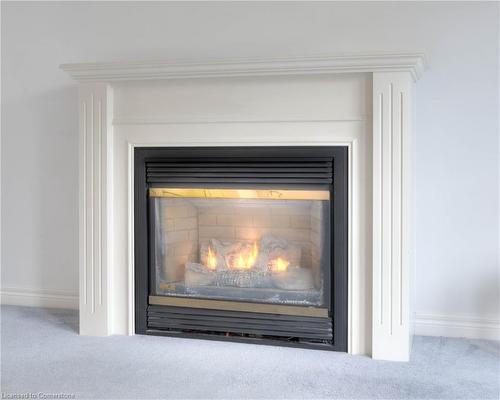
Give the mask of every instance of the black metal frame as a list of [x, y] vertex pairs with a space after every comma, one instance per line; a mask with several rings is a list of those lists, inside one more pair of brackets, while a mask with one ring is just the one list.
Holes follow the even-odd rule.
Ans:
[[[348, 185], [348, 148], [344, 146], [319, 147], [295, 147], [201, 147], [167, 148], [136, 148], [134, 152], [134, 213], [135, 279], [135, 332], [141, 334], [194, 337], [224, 340], [324, 349], [347, 352], [347, 316], [348, 288], [347, 241], [348, 211], [347, 207]], [[204, 333], [179, 333], [147, 328], [148, 296], [150, 292], [150, 280], [149, 265], [151, 246], [148, 245], [152, 233], [149, 221], [149, 208], [148, 188], [157, 185], [146, 182], [146, 162], [153, 160], [175, 158], [181, 157], [196, 159], [205, 158], [224, 158], [238, 159], [268, 157], [305, 159], [322, 158], [331, 160], [333, 164], [333, 175], [332, 184], [327, 186], [332, 194], [330, 216], [331, 267], [330, 286], [334, 296], [330, 296], [333, 327], [333, 343], [327, 345], [287, 342], [275, 340], [212, 335]], [[287, 183], [282, 185], [268, 185], [274, 187], [304, 187], [304, 183], [296, 184]], [[325, 188], [324, 184], [314, 184], [307, 187], [315, 186]], [[178, 183], [178, 187], [193, 185]], [[246, 187], [252, 187], [247, 184], [240, 184]], [[204, 188], [208, 185], [203, 183]]]

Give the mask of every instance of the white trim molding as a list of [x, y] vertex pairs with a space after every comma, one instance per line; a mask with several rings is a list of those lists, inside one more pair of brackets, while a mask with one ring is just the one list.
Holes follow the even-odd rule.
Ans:
[[[133, 208], [133, 191], [134, 149], [141, 147], [156, 147], [167, 146], [171, 147], [208, 146], [253, 146], [257, 145], [268, 146], [331, 146], [340, 145], [349, 147], [349, 185], [349, 198], [358, 200], [351, 203], [348, 227], [349, 237], [348, 262], [349, 266], [348, 317], [348, 352], [354, 354], [366, 354], [365, 338], [359, 326], [364, 324], [362, 308], [364, 274], [361, 268], [360, 255], [366, 244], [366, 228], [360, 218], [362, 204], [366, 194], [362, 195], [360, 182], [365, 181], [366, 162], [362, 156], [366, 151], [366, 141], [358, 132], [365, 132], [365, 125], [348, 129], [341, 136], [335, 133], [336, 123], [330, 123], [327, 127], [314, 122], [303, 122], [291, 125], [284, 136], [279, 134], [278, 124], [266, 124], [261, 134], [249, 135], [245, 130], [245, 123], [228, 127], [224, 124], [203, 124], [195, 129], [191, 127], [185, 131], [180, 125], [164, 126], [132, 126], [116, 129], [114, 158], [115, 172], [114, 180], [115, 204], [119, 209], [127, 209], [127, 218], [115, 217], [115, 232], [127, 231], [127, 235], [119, 235], [126, 238], [127, 244], [116, 240], [115, 262], [120, 265], [128, 264], [128, 275], [126, 285], [128, 309], [120, 313], [126, 317], [121, 319], [126, 324], [116, 323], [111, 333], [134, 334], [134, 297]], [[116, 304], [123, 304], [122, 296], [114, 300]], [[304, 141], [303, 134], [304, 130], [308, 131], [310, 136]], [[234, 135], [235, 128], [242, 134]], [[120, 284], [115, 280], [115, 289]]]
[[202, 62], [142, 61], [103, 63], [64, 64], [60, 67], [76, 80], [83, 81], [108, 81], [155, 79], [206, 78], [225, 77], [288, 75], [329, 73], [391, 72], [408, 72], [414, 80], [418, 80], [426, 67], [426, 60], [422, 53], [414, 54], [368, 54], [325, 56], [290, 58], [206, 60]]
[[479, 318], [464, 316], [455, 316], [428, 314], [421, 314], [417, 313], [415, 317], [415, 335], [432, 336], [461, 337], [479, 339], [496, 340], [500, 340], [500, 321], [496, 319]]
[[[349, 353], [372, 354], [374, 358], [405, 361], [409, 359], [412, 334], [410, 312], [410, 279], [413, 267], [413, 124], [415, 83], [425, 67], [425, 57], [420, 54], [367, 54], [299, 58], [248, 60], [221, 60], [202, 62], [137, 62], [90, 64], [67, 64], [60, 67], [80, 82], [79, 100], [80, 118], [80, 333], [94, 335], [133, 334], [134, 311], [133, 306], [133, 148], [143, 146], [350, 145], [349, 194]], [[234, 86], [224, 99], [211, 100], [230, 80], [190, 81], [196, 88], [187, 96], [172, 97], [176, 79], [253, 77], [288, 76], [279, 86], [280, 99], [274, 98], [270, 108], [280, 106], [280, 115], [270, 114], [255, 106], [265, 94], [250, 89], [264, 80], [259, 79], [242, 89], [243, 97], [235, 100]], [[306, 81], [306, 89], [315, 82], [315, 90], [297, 97], [286, 88], [295, 80]], [[308, 100], [304, 103], [295, 103], [288, 113], [287, 96]], [[122, 81], [138, 81], [150, 79], [162, 81], [128, 85]], [[261, 113], [248, 115], [247, 100]], [[341, 86], [323, 86], [328, 79], [336, 81]], [[153, 93], [158, 98], [168, 97], [168, 101], [156, 101], [149, 96]], [[201, 84], [205, 88], [202, 96], [195, 95]], [[325, 102], [317, 100], [317, 93], [330, 106], [325, 112]], [[183, 103], [183, 112], [176, 112], [178, 103]], [[227, 107], [237, 114], [225, 113]], [[128, 109], [119, 108], [128, 101]], [[310, 107], [310, 112], [304, 113], [303, 108]], [[322, 107], [323, 112], [312, 112]]]
[[78, 296], [71, 292], [38, 290], [15, 287], [6, 287], [1, 289], [1, 301], [2, 305], [11, 305], [33, 307], [55, 308], [72, 309], [78, 310], [79, 299]]

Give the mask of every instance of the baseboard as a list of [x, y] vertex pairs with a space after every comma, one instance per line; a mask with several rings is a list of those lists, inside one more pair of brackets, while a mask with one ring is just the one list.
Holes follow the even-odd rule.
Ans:
[[[500, 320], [469, 317], [455, 316], [450, 316], [431, 314], [416, 314], [415, 319], [415, 335], [433, 336], [460, 337], [494, 340], [500, 340]], [[79, 302], [77, 295], [68, 292], [37, 290], [22, 288], [1, 288], [1, 304], [35, 307], [78, 309]]]
[[450, 316], [430, 314], [416, 314], [415, 319], [415, 335], [434, 336], [459, 337], [494, 340], [500, 340], [500, 321], [497, 319], [490, 319], [456, 316]]
[[69, 292], [37, 290], [22, 288], [8, 288], [6, 287], [1, 289], [1, 304], [34, 307], [57, 308], [74, 309], [78, 309], [78, 296]]

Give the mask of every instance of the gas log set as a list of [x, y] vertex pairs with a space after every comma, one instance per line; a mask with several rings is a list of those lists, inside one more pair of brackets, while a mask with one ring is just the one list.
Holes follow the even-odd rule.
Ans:
[[314, 288], [313, 277], [311, 271], [300, 266], [301, 254], [301, 248], [297, 245], [290, 243], [286, 239], [268, 235], [264, 235], [259, 242], [229, 241], [222, 241], [214, 239], [200, 245], [200, 259], [201, 263], [187, 262], [185, 272], [185, 286], [229, 286], [245, 288], [276, 288], [286, 290], [305, 290]]

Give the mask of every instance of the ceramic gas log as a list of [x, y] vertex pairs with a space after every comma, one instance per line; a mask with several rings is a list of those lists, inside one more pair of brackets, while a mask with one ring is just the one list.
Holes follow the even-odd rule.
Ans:
[[186, 262], [185, 281], [186, 285], [191, 287], [202, 286], [223, 286], [288, 289], [293, 290], [305, 290], [314, 288], [311, 270], [300, 267], [301, 251], [300, 246], [290, 243], [285, 239], [265, 235], [259, 242], [228, 241], [224, 242], [214, 239], [204, 243], [200, 247], [200, 258], [202, 263]]

